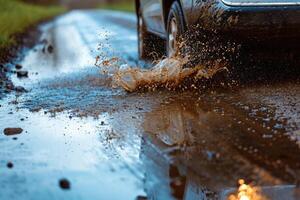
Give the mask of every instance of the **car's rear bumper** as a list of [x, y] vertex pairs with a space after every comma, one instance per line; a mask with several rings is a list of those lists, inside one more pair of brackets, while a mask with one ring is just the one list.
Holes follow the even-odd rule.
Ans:
[[211, 18], [209, 23], [205, 23], [210, 25], [212, 29], [231, 33], [238, 37], [247, 37], [261, 39], [271, 38], [298, 37], [300, 38], [300, 5], [287, 5], [289, 6], [281, 5], [270, 5], [266, 6], [256, 5], [257, 6], [251, 5], [245, 6], [243, 5], [235, 6], [225, 4], [222, 0], [218, 0], [217, 3], [213, 4], [210, 8], [209, 14]]

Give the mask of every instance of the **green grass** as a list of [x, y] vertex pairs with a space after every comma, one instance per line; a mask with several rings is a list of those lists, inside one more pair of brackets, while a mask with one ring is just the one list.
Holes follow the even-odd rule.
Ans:
[[49, 6], [45, 7], [41, 6], [27, 4], [16, 0], [0, 0], [0, 48], [7, 47], [10, 45], [15, 44], [16, 42], [13, 36], [18, 33], [22, 33], [25, 29], [34, 24], [42, 20], [59, 14], [64, 12], [64, 8], [56, 6]]
[[135, 8], [134, 1], [126, 0], [128, 1], [124, 1], [117, 3], [118, 2], [114, 3], [100, 4], [99, 7], [101, 9], [115, 10], [129, 12], [134, 12], [135, 10]]

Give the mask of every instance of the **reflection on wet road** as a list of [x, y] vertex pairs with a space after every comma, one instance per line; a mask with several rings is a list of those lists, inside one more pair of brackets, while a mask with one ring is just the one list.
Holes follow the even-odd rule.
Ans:
[[[239, 178], [244, 178], [249, 182], [253, 182], [260, 186], [264, 186], [293, 183], [298, 181], [300, 164], [299, 159], [299, 146], [283, 128], [277, 128], [285, 126], [280, 122], [275, 120], [275, 113], [269, 112], [271, 109], [266, 108], [257, 116], [248, 113], [251, 105], [236, 106], [234, 101], [241, 103], [243, 99], [240, 95], [216, 93], [217, 94], [206, 94], [199, 100], [192, 97], [179, 99], [178, 98], [170, 99], [151, 112], [146, 114], [143, 126], [145, 130], [145, 136], [147, 141], [156, 140], [155, 138], [159, 138], [160, 142], [154, 147], [157, 151], [167, 155], [183, 172], [179, 175], [185, 177], [186, 181], [199, 184], [198, 186], [222, 193], [227, 188], [234, 186]], [[259, 118], [264, 115], [269, 117], [264, 118]], [[189, 173], [196, 174], [189, 177]], [[171, 165], [166, 167], [171, 169]], [[186, 182], [184, 187], [187, 188]]]
[[[13, 93], [0, 101], [0, 130], [10, 127], [23, 128], [23, 133], [16, 135], [0, 135], [0, 199], [146, 199], [226, 199], [231, 194], [236, 194], [238, 187], [238, 180], [242, 179], [253, 188], [258, 187], [263, 197], [271, 199], [299, 199], [300, 165], [300, 85], [295, 79], [270, 85], [249, 85], [233, 89], [193, 89], [185, 91], [165, 91], [127, 93], [120, 88], [112, 88], [110, 77], [100, 74], [98, 69], [94, 66], [95, 58], [99, 53], [107, 57], [118, 56], [132, 64], [138, 64], [136, 46], [135, 17], [130, 14], [102, 11], [73, 11], [42, 27], [43, 34], [40, 43], [26, 54], [22, 64], [29, 73], [29, 78], [21, 79], [11, 76], [15, 84], [24, 86], [30, 91], [21, 95]], [[69, 181], [71, 189], [67, 190], [59, 184], [61, 179]], [[101, 43], [101, 52], [97, 51]]]

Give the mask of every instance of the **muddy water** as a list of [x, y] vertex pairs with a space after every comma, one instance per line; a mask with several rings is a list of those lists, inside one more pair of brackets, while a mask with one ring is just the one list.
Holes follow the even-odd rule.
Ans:
[[[29, 79], [15, 79], [31, 92], [13, 95], [1, 100], [0, 115], [0, 130], [10, 127], [23, 128], [22, 134], [12, 136], [0, 135], [0, 142], [2, 149], [0, 153], [0, 167], [3, 172], [0, 178], [0, 199], [135, 199], [139, 196], [153, 199], [226, 199], [231, 195], [238, 195], [240, 186], [237, 180], [244, 179], [246, 186], [260, 189], [260, 195], [270, 199], [299, 199], [299, 190], [296, 186], [299, 181], [300, 157], [299, 138], [300, 118], [299, 96], [300, 92], [299, 82], [293, 80], [277, 83], [249, 85], [232, 89], [228, 88], [200, 87], [183, 91], [159, 89], [154, 91], [128, 93], [122, 87], [113, 88], [113, 77], [106, 75], [99, 75], [99, 69], [94, 66], [98, 41], [105, 43], [108, 34], [111, 46], [118, 52], [111, 53], [111, 47], [106, 55], [109, 59], [115, 56], [131, 63], [140, 63], [136, 60], [136, 32], [123, 24], [111, 23], [110, 17], [128, 19], [130, 24], [135, 24], [134, 16], [112, 12], [76, 11], [61, 17], [52, 29], [44, 31], [54, 47], [53, 53], [43, 53], [43, 45], [29, 52], [22, 63], [29, 72]], [[70, 190], [61, 190], [60, 180], [67, 180], [70, 184]], [[38, 65], [36, 58], [43, 56], [44, 65]], [[73, 39], [63, 34], [65, 29], [72, 33]], [[94, 28], [104, 26], [109, 32]], [[62, 52], [56, 48], [68, 52], [64, 58]], [[14, 164], [12, 168], [6, 167], [10, 163]], [[100, 40], [97, 32], [101, 34]]]
[[217, 72], [222, 71], [227, 69], [223, 65], [217, 62], [212, 64], [211, 68], [207, 68], [203, 65], [199, 65], [192, 67], [186, 68], [185, 65], [189, 58], [184, 58], [177, 56], [179, 57], [165, 58], [155, 62], [158, 62], [149, 69], [144, 69], [138, 66], [133, 68], [126, 64], [121, 64], [118, 58], [114, 58], [109, 60], [104, 60], [99, 63], [99, 56], [96, 61], [96, 66], [100, 67], [100, 69], [103, 73], [108, 74], [112, 76], [113, 82], [113, 86], [117, 87], [121, 87], [130, 92], [137, 91], [135, 90], [146, 88], [149, 90], [154, 90], [159, 87], [164, 87], [168, 89], [176, 89], [185, 79], [190, 78], [195, 80], [203, 78], [209, 79], [213, 77]]

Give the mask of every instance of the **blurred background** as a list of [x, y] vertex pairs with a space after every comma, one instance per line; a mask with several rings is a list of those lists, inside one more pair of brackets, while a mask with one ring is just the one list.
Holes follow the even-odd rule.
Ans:
[[6, 54], [7, 51], [3, 51], [10, 48], [14, 45], [18, 45], [20, 43], [18, 37], [32, 27], [41, 22], [52, 18], [73, 9], [106, 9], [123, 11], [128, 12], [134, 12], [135, 9], [134, 4], [134, 0], [0, 0], [0, 59], [2, 54]]
[[96, 8], [101, 8], [128, 11], [133, 11], [134, 9], [134, 5], [133, 0], [21, 0], [27, 3], [37, 4], [42, 5], [61, 5], [69, 9], [77, 9]]

